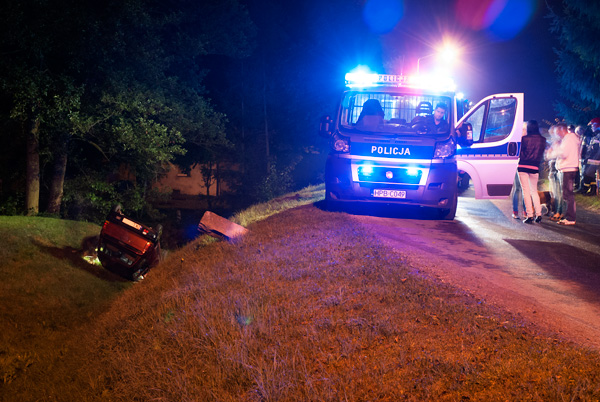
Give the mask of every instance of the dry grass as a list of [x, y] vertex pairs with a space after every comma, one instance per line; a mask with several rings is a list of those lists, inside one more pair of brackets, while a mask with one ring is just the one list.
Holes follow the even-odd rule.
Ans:
[[251, 234], [236, 243], [194, 244], [174, 254], [142, 283], [125, 292], [95, 324], [78, 336], [78, 343], [58, 369], [51, 386], [25, 395], [32, 400], [187, 401], [395, 401], [403, 400], [494, 401], [517, 400], [546, 401], [597, 401], [600, 397], [600, 364], [598, 354], [534, 331], [504, 312], [486, 305], [475, 297], [428, 277], [416, 267], [409, 266], [401, 256], [389, 250], [344, 214], [325, 212], [310, 205], [287, 211], [250, 226]]
[[128, 288], [129, 284], [111, 275], [101, 268], [85, 263], [79, 252], [79, 246], [83, 237], [99, 233], [98, 225], [88, 223], [36, 217], [12, 216], [0, 216], [0, 396], [0, 400], [23, 400], [11, 396], [10, 388], [27, 386], [26, 378], [30, 375], [44, 376], [46, 372], [51, 372], [54, 362], [62, 359], [66, 352], [65, 339], [71, 336], [72, 332], [105, 309], [114, 295]]
[[288, 194], [270, 201], [254, 205], [234, 215], [231, 220], [236, 223], [245, 227], [251, 224], [265, 219], [275, 214], [303, 205], [311, 204], [323, 199], [325, 195], [325, 185], [321, 184], [307, 187], [293, 194]]
[[250, 234], [235, 242], [205, 242], [203, 238], [169, 256], [146, 280], [128, 289], [113, 301], [110, 309], [89, 324], [54, 333], [45, 344], [46, 349], [56, 348], [46, 362], [29, 353], [10, 355], [22, 369], [15, 381], [0, 383], [0, 401], [420, 401], [425, 400], [470, 401], [600, 401], [600, 361], [598, 353], [563, 341], [550, 334], [539, 333], [518, 319], [464, 292], [429, 277], [383, 245], [344, 213], [327, 213], [310, 204], [279, 213], [273, 213], [323, 195], [318, 186], [305, 193], [293, 194], [237, 217], [238, 222], [250, 222]]
[[576, 203], [578, 207], [581, 207], [591, 211], [600, 212], [600, 196], [587, 196], [576, 194]]

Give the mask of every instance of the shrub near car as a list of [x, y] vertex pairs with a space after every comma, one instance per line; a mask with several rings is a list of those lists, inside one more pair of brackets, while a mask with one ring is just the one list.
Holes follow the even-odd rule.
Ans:
[[140, 280], [153, 267], [159, 263], [161, 254], [160, 245], [160, 236], [163, 228], [158, 225], [156, 230], [125, 216], [122, 211], [120, 206], [115, 206], [107, 217], [99, 237], [98, 252], [98, 258], [104, 267], [120, 275], [135, 281]]

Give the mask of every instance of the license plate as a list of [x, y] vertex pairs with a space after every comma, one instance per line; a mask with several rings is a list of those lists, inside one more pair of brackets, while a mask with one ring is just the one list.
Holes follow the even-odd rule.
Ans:
[[400, 190], [394, 190], [378, 189], [374, 189], [373, 192], [373, 197], [386, 198], [397, 198], [402, 199], [406, 198], [406, 191]]
[[126, 218], [123, 218], [122, 221], [123, 223], [136, 229], [139, 230], [143, 227], [142, 226]]

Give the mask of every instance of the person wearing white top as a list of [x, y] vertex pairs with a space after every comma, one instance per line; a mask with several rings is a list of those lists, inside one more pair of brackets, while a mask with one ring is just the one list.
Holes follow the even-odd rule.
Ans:
[[566, 206], [564, 219], [557, 222], [562, 225], [575, 225], [576, 221], [576, 207], [574, 193], [574, 188], [575, 178], [579, 169], [580, 149], [580, 139], [577, 134], [568, 130], [565, 123], [560, 123], [555, 126], [556, 132], [560, 138], [548, 151], [547, 158], [550, 159], [556, 158], [556, 167], [562, 174], [563, 179], [562, 184], [563, 199]]

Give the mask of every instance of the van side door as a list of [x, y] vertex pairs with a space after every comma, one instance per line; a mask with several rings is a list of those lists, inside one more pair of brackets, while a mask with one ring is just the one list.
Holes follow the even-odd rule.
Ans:
[[458, 170], [468, 173], [472, 180], [476, 199], [504, 198], [510, 195], [515, 176], [520, 150], [523, 124], [524, 94], [520, 93], [514, 94], [498, 94], [489, 96], [480, 101], [463, 116], [457, 123], [457, 127], [469, 122], [473, 128], [473, 142], [471, 146], [458, 145], [456, 157]]

